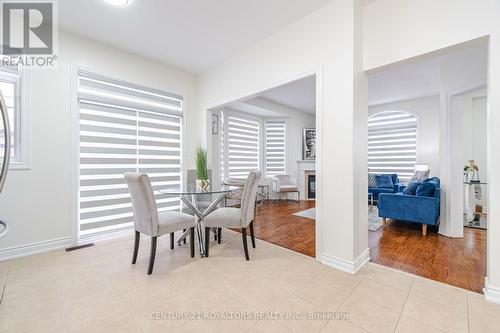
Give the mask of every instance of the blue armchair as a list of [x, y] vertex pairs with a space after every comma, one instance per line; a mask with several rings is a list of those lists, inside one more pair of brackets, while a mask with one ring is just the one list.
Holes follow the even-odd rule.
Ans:
[[372, 193], [373, 195], [374, 200], [378, 201], [379, 195], [379, 194], [384, 193], [396, 193], [400, 191], [400, 186], [401, 188], [402, 184], [400, 184], [399, 179], [397, 174], [387, 174], [387, 176], [390, 176], [392, 180], [393, 184], [393, 188], [375, 187], [368, 187], [368, 193]]
[[422, 233], [425, 237], [427, 229], [427, 225], [439, 225], [440, 207], [440, 183], [439, 178], [435, 177], [426, 181], [433, 184], [435, 189], [432, 197], [425, 196], [407, 195], [400, 193], [393, 194], [383, 193], [380, 194], [377, 207], [379, 216], [383, 218], [384, 227], [387, 222], [387, 218], [403, 221], [421, 223], [422, 225]]

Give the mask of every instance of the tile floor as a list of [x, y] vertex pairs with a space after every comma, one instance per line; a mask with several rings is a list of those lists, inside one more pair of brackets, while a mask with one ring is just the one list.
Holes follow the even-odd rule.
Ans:
[[[0, 306], [0, 332], [274, 332], [426, 332], [500, 332], [500, 306], [485, 302], [481, 295], [368, 263], [357, 275], [350, 275], [317, 263], [313, 259], [258, 240], [256, 249], [251, 249], [251, 261], [244, 262], [240, 234], [224, 230], [222, 244], [212, 243], [209, 259], [189, 258], [187, 244], [170, 251], [167, 237], [160, 238], [154, 275], [146, 275], [149, 245], [147, 237], [142, 239], [138, 264], [131, 265], [132, 236], [99, 242], [93, 247], [67, 253], [61, 250], [4, 262], [0, 262], [0, 285], [6, 281], [3, 300]], [[313, 320], [301, 320], [276, 317], [285, 314], [291, 316], [315, 314], [317, 318]], [[216, 319], [217, 315], [246, 317], [238, 320]], [[347, 319], [330, 319], [336, 311], [338, 316], [346, 315]], [[254, 313], [260, 313], [260, 318], [255, 317]]]

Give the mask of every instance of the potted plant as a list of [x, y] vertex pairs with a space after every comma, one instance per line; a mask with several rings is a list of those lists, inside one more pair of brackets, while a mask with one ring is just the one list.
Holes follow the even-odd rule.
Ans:
[[197, 173], [196, 186], [198, 190], [204, 190], [208, 188], [209, 184], [208, 170], [207, 163], [207, 153], [205, 149], [201, 147], [199, 147], [196, 152], [196, 167]]
[[467, 182], [479, 182], [479, 175], [478, 170], [479, 172], [479, 168], [478, 166], [474, 160], [469, 160], [467, 164], [464, 167], [464, 181]]

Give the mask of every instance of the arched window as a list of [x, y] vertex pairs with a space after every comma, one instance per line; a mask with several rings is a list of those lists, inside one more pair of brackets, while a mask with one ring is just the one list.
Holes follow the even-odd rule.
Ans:
[[397, 173], [401, 181], [407, 181], [412, 177], [414, 165], [417, 163], [417, 130], [418, 122], [416, 117], [410, 113], [398, 111], [384, 111], [373, 115], [368, 120], [368, 167], [370, 173]]

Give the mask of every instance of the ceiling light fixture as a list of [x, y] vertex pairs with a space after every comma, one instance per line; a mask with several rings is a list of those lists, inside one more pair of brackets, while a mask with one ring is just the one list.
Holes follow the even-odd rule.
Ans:
[[131, 0], [103, 0], [107, 3], [113, 6], [118, 7], [124, 7], [128, 5], [130, 1]]

